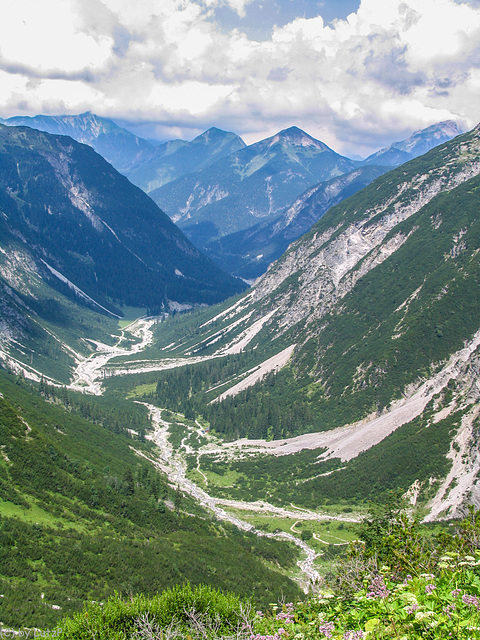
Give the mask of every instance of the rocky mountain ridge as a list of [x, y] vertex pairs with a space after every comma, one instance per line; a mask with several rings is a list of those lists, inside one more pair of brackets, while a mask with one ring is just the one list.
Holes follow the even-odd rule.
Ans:
[[216, 127], [212, 127], [189, 142], [178, 140], [170, 141], [157, 146], [150, 159], [140, 163], [134, 168], [126, 173], [127, 177], [135, 184], [148, 193], [184, 175], [195, 171], [199, 171], [236, 152], [246, 146], [242, 139], [234, 133], [222, 131]]
[[391, 145], [372, 154], [365, 159], [361, 164], [370, 164], [384, 166], [397, 166], [406, 162], [425, 153], [431, 149], [461, 134], [462, 132], [457, 123], [451, 120], [440, 122], [426, 128], [415, 132], [408, 138], [402, 141], [392, 143]]
[[212, 239], [246, 228], [261, 220], [272, 219], [308, 187], [354, 169], [356, 163], [338, 154], [296, 127], [292, 127], [271, 137], [244, 148], [202, 171], [189, 174], [153, 191], [150, 195], [172, 218], [196, 245], [202, 247]]
[[154, 145], [138, 136], [115, 124], [112, 120], [88, 112], [77, 115], [68, 115], [50, 116], [42, 115], [32, 116], [16, 116], [1, 121], [2, 124], [9, 126], [26, 126], [48, 133], [68, 136], [81, 143], [89, 145], [118, 170], [123, 173], [150, 157], [155, 151]]
[[[192, 339], [185, 335], [168, 347], [173, 352], [204, 358], [244, 352], [244, 358], [229, 366], [229, 378], [202, 388], [202, 363], [195, 364], [199, 373], [187, 372], [175, 378], [178, 388], [171, 407], [182, 406], [181, 388], [190, 388], [189, 404], [229, 439], [243, 438], [238, 446], [252, 443], [265, 454], [272, 435], [287, 454], [299, 433], [307, 442], [318, 436], [319, 448], [332, 429], [350, 442], [357, 438], [355, 424], [367, 438], [347, 464], [327, 456], [312, 478], [290, 489], [306, 508], [313, 506], [311, 495], [349, 499], [354, 494], [402, 487], [406, 492], [414, 483], [431, 518], [457, 516], [468, 500], [480, 504], [478, 432], [479, 416], [477, 375], [479, 343], [480, 221], [480, 126], [386, 174], [344, 202], [330, 209], [308, 234], [297, 240], [240, 301], [199, 323]], [[173, 375], [163, 374], [160, 381], [173, 389]], [[382, 455], [389, 455], [390, 469], [378, 465]]]

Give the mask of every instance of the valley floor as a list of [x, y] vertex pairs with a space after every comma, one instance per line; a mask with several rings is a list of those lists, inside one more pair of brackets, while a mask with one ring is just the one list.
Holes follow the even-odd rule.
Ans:
[[[185, 453], [195, 453], [187, 446], [174, 449], [168, 436], [172, 424], [164, 418], [162, 410], [152, 405], [148, 406], [154, 432], [147, 436], [157, 447], [157, 456], [148, 459], [166, 475], [171, 485], [190, 495], [203, 506], [212, 511], [218, 519], [228, 522], [243, 530], [249, 531], [261, 536], [289, 541], [297, 546], [303, 557], [298, 561], [299, 573], [298, 579], [305, 591], [320, 577], [316, 564], [324, 548], [330, 544], [347, 545], [350, 536], [325, 540], [316, 534], [312, 534], [315, 548], [301, 538], [301, 531], [293, 525], [308, 523], [324, 523], [334, 521], [354, 522], [359, 518], [337, 513], [333, 515], [292, 506], [286, 507], [275, 506], [265, 501], [232, 500], [211, 495], [188, 477]], [[107, 363], [115, 357], [139, 354], [153, 342], [152, 326], [159, 320], [152, 317], [138, 319], [122, 331], [122, 336], [115, 346], [97, 343], [97, 350], [90, 357], [79, 362], [73, 376], [73, 380], [69, 388], [97, 395], [102, 394], [102, 381]], [[207, 454], [225, 453], [231, 458], [246, 448], [276, 454], [271, 442], [246, 442], [242, 440], [232, 443], [222, 443], [217, 439], [209, 438], [209, 442], [198, 454]], [[207, 356], [203, 358], [174, 359], [163, 362], [147, 363], [143, 366], [123, 369], [122, 374], [135, 374], [170, 368], [195, 361], [208, 359], [216, 356]], [[288, 348], [264, 367], [259, 367], [259, 375], [283, 365], [293, 350]], [[290, 439], [281, 454], [306, 448], [301, 438]], [[127, 330], [138, 341], [128, 348], [120, 346]], [[314, 436], [323, 434], [310, 434], [311, 449], [324, 446], [321, 442], [315, 442]], [[278, 526], [275, 532], [268, 532], [268, 520], [274, 518]], [[205, 438], [205, 432], [199, 424], [196, 431]], [[138, 456], [146, 457], [145, 453], [137, 451]], [[282, 527], [282, 523], [288, 523], [288, 527]], [[257, 526], [251, 523], [252, 517]]]
[[[327, 431], [272, 441], [243, 439], [225, 443], [214, 437], [198, 422], [194, 423], [150, 404], [146, 404], [154, 431], [147, 436], [156, 446], [156, 454], [148, 457], [150, 461], [167, 476], [170, 485], [193, 497], [197, 502], [208, 509], [219, 519], [260, 536], [290, 541], [298, 547], [303, 557], [298, 563], [299, 573], [296, 577], [305, 590], [320, 577], [318, 561], [327, 547], [346, 545], [353, 536], [342, 524], [360, 520], [361, 510], [334, 508], [322, 511], [300, 508], [290, 503], [275, 505], [268, 501], [268, 492], [263, 500], [252, 494], [248, 501], [248, 487], [239, 499], [234, 499], [215, 482], [221, 477], [208, 471], [208, 466], [202, 466], [202, 460], [238, 461], [253, 455], [281, 457], [309, 450], [318, 452], [317, 460], [322, 461], [334, 458], [342, 462], [349, 461], [380, 442], [400, 427], [418, 416], [477, 349], [480, 344], [480, 331], [466, 347], [454, 355], [436, 375], [390, 407], [381, 415], [373, 415], [359, 422]], [[154, 317], [143, 317], [123, 328], [115, 345], [95, 342], [96, 351], [87, 358], [78, 357], [77, 365], [68, 388], [88, 394], [102, 395], [102, 381], [107, 377], [148, 373], [201, 362], [237, 352], [238, 338], [209, 355], [196, 355], [195, 350], [186, 351], [180, 356], [155, 359], [138, 359], [154, 342], [154, 328], [161, 319]], [[268, 373], [284, 366], [293, 351], [293, 344], [249, 371], [245, 377], [222, 394], [219, 399], [244, 389]], [[448, 491], [433, 502], [435, 516], [444, 508]], [[180, 429], [182, 439], [172, 443], [172, 433]], [[332, 522], [337, 524], [336, 534], [329, 530]], [[147, 457], [146, 453], [136, 449], [137, 455]], [[252, 332], [242, 338], [248, 342]], [[227, 482], [236, 482], [233, 476]]]

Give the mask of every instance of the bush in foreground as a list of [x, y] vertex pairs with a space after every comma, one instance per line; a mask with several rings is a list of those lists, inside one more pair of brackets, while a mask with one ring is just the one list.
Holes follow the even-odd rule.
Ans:
[[225, 594], [206, 586], [200, 586], [193, 589], [187, 584], [169, 589], [154, 597], [134, 596], [125, 601], [116, 595], [104, 603], [93, 603], [82, 612], [62, 621], [58, 628], [50, 632], [46, 637], [59, 640], [99, 640], [156, 639], [169, 640], [175, 638], [215, 638], [229, 636], [236, 637], [250, 621], [251, 604], [230, 593]]

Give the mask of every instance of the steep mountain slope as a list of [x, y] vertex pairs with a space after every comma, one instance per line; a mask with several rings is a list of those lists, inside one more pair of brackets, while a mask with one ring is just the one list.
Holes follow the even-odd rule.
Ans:
[[226, 275], [194, 248], [163, 212], [139, 189], [135, 187], [89, 147], [62, 136], [54, 136], [28, 128], [0, 126], [0, 164], [1, 249], [8, 261], [19, 250], [34, 267], [29, 268], [61, 291], [69, 292], [84, 302], [118, 313], [112, 305], [125, 304], [153, 308], [168, 307], [173, 302], [185, 304], [212, 303], [242, 290], [241, 283]]
[[66, 613], [83, 610], [83, 600], [103, 601], [115, 592], [154, 594], [166, 587], [189, 581], [228, 589], [247, 597], [255, 594], [257, 602], [267, 604], [276, 592], [282, 592], [290, 598], [300, 595], [300, 589], [281, 571], [290, 571], [294, 565], [295, 552], [283, 542], [258, 538], [251, 533], [218, 524], [186, 495], [171, 487], [156, 467], [154, 447], [141, 436], [150, 426], [146, 407], [120, 400], [109, 402], [41, 385], [40, 391], [0, 369], [0, 539], [2, 611], [2, 626], [50, 628]]
[[249, 146], [201, 171], [192, 173], [151, 192], [152, 197], [186, 233], [196, 246], [206, 247], [211, 240], [256, 224], [260, 220], [271, 220], [277, 215], [308, 187], [352, 170], [356, 165], [351, 160], [337, 154], [321, 142], [311, 137], [295, 126], [272, 137]]
[[[218, 313], [198, 316], [198, 325], [172, 343], [171, 332], [164, 348], [172, 354], [215, 356], [217, 361], [159, 375], [158, 399], [203, 414], [214, 428], [232, 439], [239, 437], [283, 439], [274, 452], [279, 455], [310, 448], [321, 448], [309, 478], [278, 489], [311, 507], [322, 497], [342, 499], [364, 496], [377, 497], [383, 490], [416, 486], [425, 500], [431, 497], [430, 517], [455, 514], [466, 499], [480, 502], [480, 490], [476, 485], [480, 462], [477, 440], [480, 417], [480, 393], [476, 381], [480, 363], [480, 260], [480, 126], [386, 174], [347, 200], [329, 210], [310, 232], [294, 243], [242, 300]], [[290, 438], [301, 433], [335, 429], [332, 435], [310, 435], [304, 439]], [[389, 466], [381, 465], [381, 456], [388, 456]], [[244, 462], [246, 477], [254, 469]], [[280, 462], [272, 476], [280, 473]]]
[[148, 193], [188, 173], [201, 170], [221, 159], [240, 150], [246, 146], [242, 139], [234, 133], [225, 132], [213, 126], [190, 142], [179, 140], [170, 141], [156, 147], [152, 156], [149, 160], [142, 162], [132, 170], [126, 172], [127, 177], [135, 184]]
[[202, 169], [246, 146], [242, 139], [235, 134], [212, 127], [190, 142], [182, 140], [173, 140], [156, 145], [115, 124], [112, 120], [87, 112], [82, 114], [69, 116], [15, 116], [4, 120], [0, 119], [0, 123], [10, 126], [26, 126], [53, 134], [67, 135], [78, 142], [90, 145], [122, 174], [126, 175], [136, 185], [148, 192], [188, 173]]
[[17, 238], [4, 245], [6, 238], [1, 228], [0, 267], [0, 363], [6, 363], [13, 370], [29, 378], [39, 380], [42, 376], [68, 385], [72, 369], [79, 359], [87, 357], [94, 351], [96, 341], [111, 344], [115, 336], [121, 337], [118, 328], [118, 318], [113, 313], [109, 313], [84, 296], [73, 299], [67, 284], [63, 293], [58, 290], [59, 282], [50, 282], [52, 275], [45, 265], [36, 261], [29, 249]]
[[66, 135], [81, 143], [87, 144], [92, 147], [119, 171], [123, 173], [150, 157], [155, 151], [154, 145], [117, 125], [111, 120], [87, 112], [79, 115], [67, 116], [52, 116], [38, 115], [33, 117], [23, 116], [16, 116], [2, 121], [3, 124], [10, 126], [27, 126], [48, 133]]
[[415, 132], [407, 139], [399, 142], [392, 143], [389, 147], [379, 150], [364, 160], [362, 164], [386, 166], [397, 166], [423, 154], [435, 147], [461, 134], [462, 132], [454, 121], [448, 120]]
[[323, 215], [328, 209], [366, 186], [390, 168], [384, 167], [367, 166], [320, 183], [309, 189], [297, 198], [294, 203], [272, 221], [257, 224], [244, 230], [225, 236], [206, 245], [206, 251], [213, 260], [226, 271], [246, 279], [257, 278], [266, 271], [270, 263], [279, 258], [291, 243], [309, 230]]

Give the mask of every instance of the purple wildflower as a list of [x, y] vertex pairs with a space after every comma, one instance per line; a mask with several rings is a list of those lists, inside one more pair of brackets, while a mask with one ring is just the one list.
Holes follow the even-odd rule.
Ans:
[[457, 589], [451, 591], [451, 596], [454, 597], [458, 597], [462, 592], [462, 590], [458, 588], [455, 588]]
[[294, 622], [294, 610], [293, 612], [294, 607], [293, 603], [289, 602], [291, 603], [286, 603], [283, 608], [283, 611], [279, 612], [276, 616], [276, 620], [283, 620], [287, 623], [291, 623]]
[[320, 624], [319, 630], [325, 637], [330, 638], [332, 637], [332, 632], [334, 629], [334, 623], [332, 622], [323, 622], [323, 620]]
[[463, 603], [469, 605], [473, 606], [478, 610], [480, 610], [480, 605], [478, 597], [466, 594], [465, 593], [462, 597], [462, 599]]
[[367, 598], [379, 598], [383, 599], [387, 598], [390, 593], [386, 586], [384, 581], [383, 576], [379, 575], [373, 579], [368, 588], [369, 590], [366, 595]]
[[279, 612], [276, 616], [276, 620], [283, 620], [287, 623], [290, 623], [294, 621], [294, 616], [293, 612], [288, 611], [286, 612]]
[[451, 615], [456, 608], [456, 605], [452, 603], [443, 608], [443, 612], [446, 614], [449, 619], [451, 619]]
[[356, 631], [354, 630], [347, 630], [343, 636], [343, 640], [361, 640], [365, 638], [364, 632], [361, 630]]
[[407, 608], [407, 612], [409, 615], [413, 614], [417, 609], [418, 611], [419, 606], [417, 603], [413, 603], [410, 607]]
[[428, 584], [427, 586], [426, 584], [425, 590], [426, 594], [430, 594], [436, 589], [436, 585], [432, 584]]

